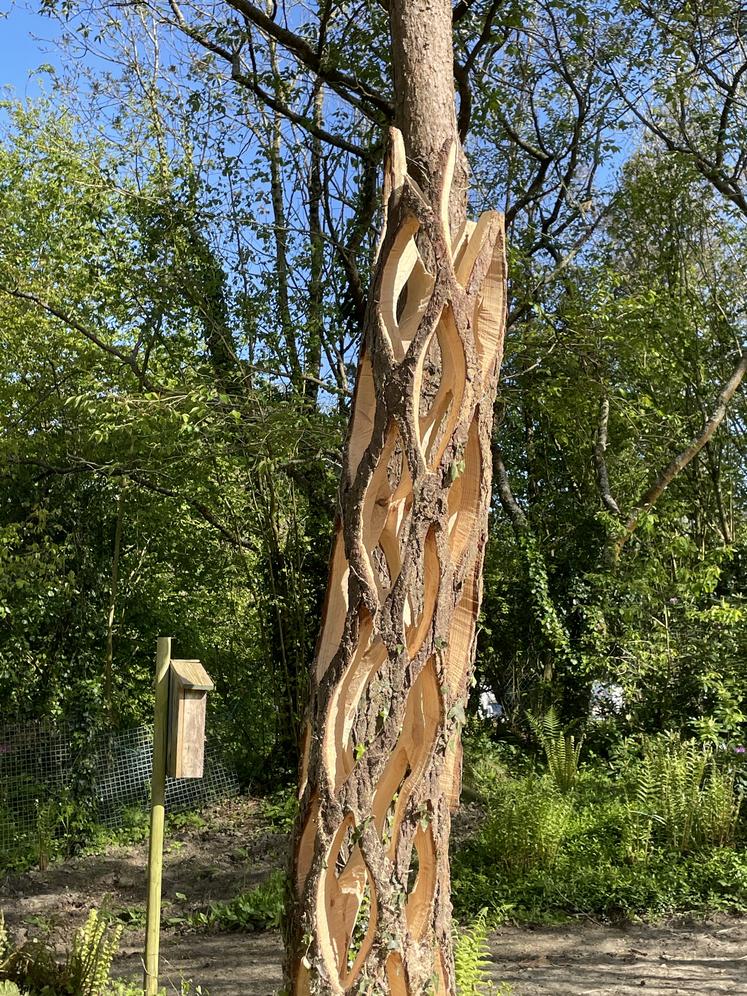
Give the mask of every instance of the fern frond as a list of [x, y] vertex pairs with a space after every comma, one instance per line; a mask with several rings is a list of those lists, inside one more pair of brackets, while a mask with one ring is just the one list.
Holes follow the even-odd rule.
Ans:
[[10, 951], [10, 945], [9, 936], [5, 922], [4, 913], [0, 910], [0, 968], [1, 968]]
[[563, 794], [570, 792], [575, 784], [583, 741], [583, 736], [577, 741], [573, 735], [564, 732], [554, 707], [553, 705], [543, 717], [538, 717], [527, 710], [527, 718], [534, 735], [544, 751], [550, 775], [557, 789]]
[[678, 735], [671, 734], [646, 738], [631, 798], [628, 802], [628, 824], [626, 831], [629, 853], [636, 857], [645, 856], [652, 841], [684, 854], [700, 847], [732, 843], [735, 837], [741, 802], [736, 793], [733, 773], [720, 770], [713, 749], [694, 740], [682, 741]]
[[72, 950], [65, 968], [65, 973], [80, 996], [102, 996], [103, 990], [110, 978], [111, 965], [118, 948], [123, 928], [121, 924], [109, 930], [106, 922], [96, 910], [92, 909], [85, 924], [75, 934]]
[[14, 982], [7, 981], [0, 981], [0, 996], [25, 996]]
[[489, 930], [487, 909], [483, 908], [474, 919], [469, 929], [463, 932], [455, 931], [455, 946], [454, 950], [457, 990], [459, 996], [482, 996], [489, 991], [488, 965], [491, 960], [487, 940]]

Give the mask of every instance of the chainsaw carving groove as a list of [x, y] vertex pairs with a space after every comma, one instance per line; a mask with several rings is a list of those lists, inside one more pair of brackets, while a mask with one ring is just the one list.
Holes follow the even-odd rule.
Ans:
[[429, 204], [407, 173], [401, 136], [394, 131], [385, 182], [385, 222], [374, 279], [343, 470], [341, 509], [331, 558], [329, 586], [317, 651], [312, 698], [303, 741], [299, 816], [294, 861], [295, 900], [304, 911], [290, 940], [287, 972], [293, 993], [454, 993], [449, 943], [448, 837], [461, 775], [459, 733], [471, 675], [490, 493], [492, 413], [504, 332], [505, 270], [502, 216], [489, 212], [452, 239], [447, 212], [456, 152], [444, 150], [441, 186]]

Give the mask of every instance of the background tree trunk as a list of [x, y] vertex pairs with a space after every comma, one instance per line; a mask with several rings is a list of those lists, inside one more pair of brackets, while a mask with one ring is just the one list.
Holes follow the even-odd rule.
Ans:
[[461, 774], [460, 733], [471, 675], [490, 493], [493, 408], [505, 325], [505, 262], [502, 215], [487, 213], [476, 223], [466, 223], [466, 169], [454, 115], [450, 4], [442, 1], [391, 4], [398, 119], [404, 131], [393, 130], [384, 186], [386, 220], [373, 280], [344, 461], [338, 521], [303, 742], [286, 969], [291, 992], [454, 993], [448, 849], [451, 813], [458, 799]]

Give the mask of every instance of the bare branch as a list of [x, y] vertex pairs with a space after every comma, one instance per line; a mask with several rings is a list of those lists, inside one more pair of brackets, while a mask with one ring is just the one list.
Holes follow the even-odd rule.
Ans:
[[608, 427], [610, 406], [609, 400], [606, 396], [601, 399], [599, 411], [599, 421], [593, 450], [596, 478], [603, 504], [614, 516], [620, 516], [620, 509], [611, 492], [606, 459], [606, 453], [608, 441]]
[[742, 353], [733, 373], [720, 392], [713, 412], [706, 422], [701, 433], [695, 437], [687, 447], [670, 462], [642, 497], [630, 515], [626, 523], [624, 532], [615, 545], [618, 554], [639, 524], [641, 517], [651, 509], [669, 485], [694, 458], [714, 435], [725, 417], [729, 403], [738, 389], [747, 371], [747, 349]]
[[265, 90], [255, 79], [241, 72], [240, 53], [226, 48], [208, 38], [187, 22], [176, 0], [169, 0], [171, 9], [180, 31], [203, 48], [218, 56], [231, 67], [231, 76], [232, 80], [253, 93], [255, 97], [272, 110], [280, 114], [292, 123], [301, 127], [310, 134], [333, 146], [361, 158], [366, 158], [368, 154], [366, 149], [346, 139], [318, 126], [312, 119], [295, 111], [282, 101]]
[[[302, 65], [311, 70], [344, 98], [349, 98], [349, 94], [355, 94], [369, 104], [368, 116], [379, 123], [393, 121], [394, 111], [392, 104], [366, 84], [327, 64], [319, 52], [300, 36], [276, 23], [263, 10], [247, 0], [226, 0], [229, 6], [240, 13], [291, 53]], [[380, 113], [372, 113], [371, 108]]]
[[642, 124], [654, 135], [659, 138], [668, 151], [688, 156], [702, 176], [710, 182], [714, 188], [738, 208], [741, 213], [747, 217], [747, 197], [737, 182], [737, 174], [729, 177], [719, 169], [718, 163], [713, 161], [691, 142], [685, 130], [682, 136], [683, 142], [678, 141], [655, 121], [651, 115], [642, 111], [636, 100], [632, 100], [627, 94], [627, 89], [613, 69], [608, 66], [607, 70], [614, 82], [621, 98], [627, 107], [638, 120]]
[[248, 89], [269, 108], [280, 114], [292, 123], [301, 127], [311, 135], [337, 148], [363, 159], [368, 158], [368, 153], [366, 149], [315, 124], [310, 118], [294, 111], [286, 104], [271, 95], [254, 80], [242, 73], [234, 63], [232, 68], [231, 77], [233, 81]]
[[520, 532], [526, 529], [528, 525], [527, 517], [514, 495], [510, 484], [506, 468], [502, 458], [502, 454], [498, 446], [493, 445], [493, 461], [496, 486], [501, 505], [509, 517], [515, 530]]

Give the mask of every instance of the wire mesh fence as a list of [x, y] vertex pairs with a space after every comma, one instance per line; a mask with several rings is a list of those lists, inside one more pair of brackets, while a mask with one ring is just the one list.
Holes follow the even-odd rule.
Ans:
[[[52, 821], [64, 821], [66, 812], [75, 807], [83, 808], [91, 822], [113, 829], [123, 826], [132, 810], [144, 810], [148, 807], [152, 766], [152, 726], [143, 726], [117, 733], [101, 733], [91, 737], [64, 725], [39, 722], [0, 726], [0, 857], [14, 850], [41, 832]], [[240, 788], [235, 773], [221, 758], [216, 746], [208, 742], [205, 748], [205, 766], [203, 779], [167, 779], [166, 811], [185, 811], [237, 794]]]

